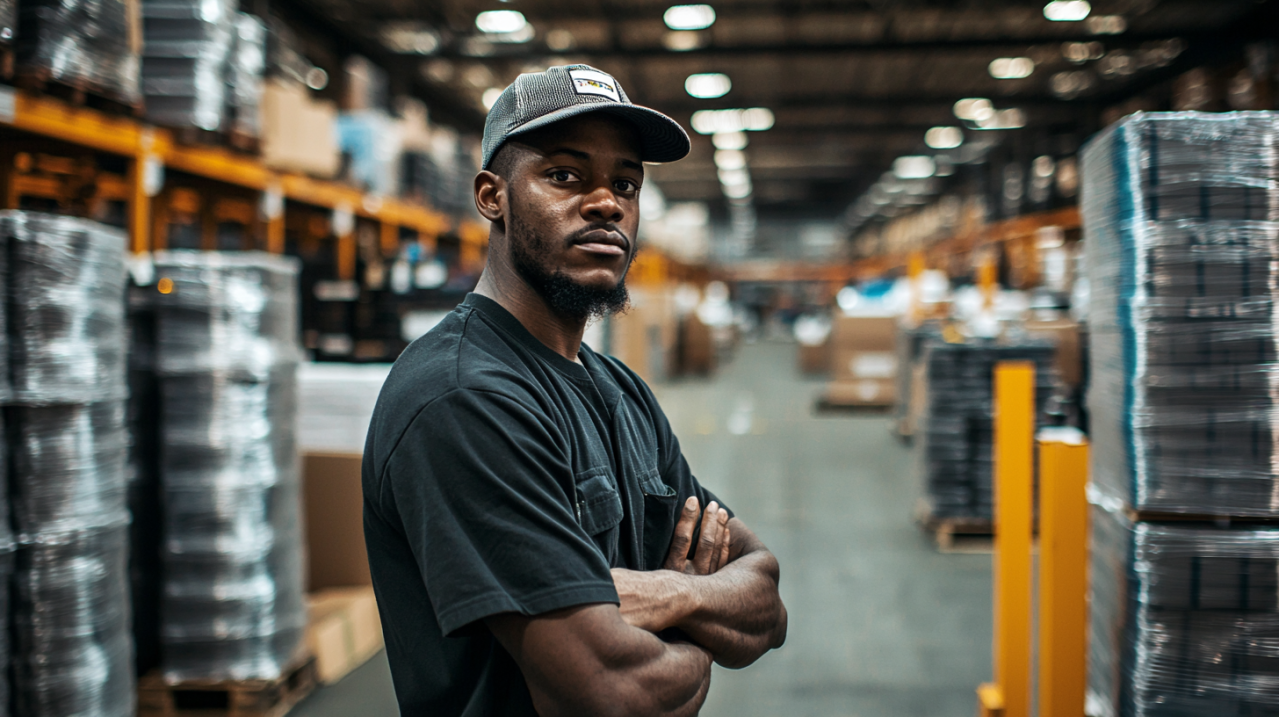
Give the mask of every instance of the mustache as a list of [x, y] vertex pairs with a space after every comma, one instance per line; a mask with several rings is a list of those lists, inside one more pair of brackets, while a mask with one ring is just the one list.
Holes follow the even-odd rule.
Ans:
[[601, 230], [618, 234], [626, 241], [628, 250], [633, 249], [635, 245], [634, 239], [628, 235], [615, 224], [611, 222], [604, 222], [586, 226], [572, 233], [566, 240], [569, 245], [577, 243], [588, 233]]

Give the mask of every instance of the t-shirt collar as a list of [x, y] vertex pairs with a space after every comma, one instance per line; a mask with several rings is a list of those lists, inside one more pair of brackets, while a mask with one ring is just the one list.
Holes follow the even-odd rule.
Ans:
[[521, 344], [547, 362], [554, 368], [569, 377], [577, 380], [590, 381], [590, 376], [585, 367], [564, 357], [548, 347], [530, 332], [516, 317], [494, 300], [473, 292], [464, 297], [463, 305], [475, 309]]

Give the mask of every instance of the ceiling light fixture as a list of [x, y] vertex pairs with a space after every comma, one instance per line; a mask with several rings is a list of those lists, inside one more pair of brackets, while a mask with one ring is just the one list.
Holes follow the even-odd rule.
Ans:
[[936, 164], [932, 157], [924, 155], [913, 155], [896, 158], [893, 165], [893, 174], [902, 179], [922, 179], [934, 176], [936, 169]]
[[1088, 17], [1091, 11], [1091, 4], [1085, 0], [1054, 0], [1045, 5], [1043, 12], [1045, 18], [1051, 21], [1081, 21]]
[[689, 75], [686, 79], [684, 85], [687, 93], [694, 98], [705, 99], [719, 98], [725, 95], [731, 90], [732, 84], [730, 79], [727, 75], [720, 73], [701, 73]]
[[492, 87], [485, 89], [482, 95], [482, 102], [486, 110], [491, 110], [503, 92], [503, 88]]
[[670, 31], [665, 34], [663, 38], [663, 45], [669, 50], [679, 52], [694, 50], [700, 47], [704, 44], [701, 34], [695, 31]]
[[1096, 35], [1112, 35], [1121, 34], [1126, 31], [1127, 27], [1126, 19], [1120, 15], [1101, 15], [1088, 17], [1085, 24], [1089, 33]]
[[722, 185], [728, 186], [750, 185], [750, 179], [748, 171], [743, 168], [730, 169], [720, 168], [717, 173], [718, 178]]
[[494, 10], [479, 13], [476, 17], [475, 23], [477, 28], [483, 32], [493, 34], [503, 34], [516, 33], [524, 29], [528, 24], [522, 12], [511, 10]]
[[747, 145], [748, 141], [745, 132], [739, 131], [733, 131], [731, 132], [718, 132], [713, 135], [712, 142], [716, 149], [727, 150], [743, 150]]
[[770, 129], [774, 124], [775, 118], [773, 112], [766, 108], [759, 107], [746, 109], [702, 110], [694, 112], [691, 119], [692, 128], [700, 134], [708, 135], [726, 132], [761, 131]]
[[981, 98], [966, 98], [956, 102], [953, 108], [954, 113], [956, 117], [963, 120], [980, 121], [988, 119], [994, 115], [995, 110], [989, 99]]
[[988, 70], [991, 76], [996, 79], [1021, 79], [1029, 76], [1034, 72], [1035, 64], [1031, 58], [1025, 57], [1010, 57], [1006, 58], [997, 58], [989, 63]]
[[716, 13], [710, 5], [705, 4], [674, 5], [665, 11], [663, 18], [667, 26], [673, 30], [702, 30], [710, 27], [716, 21]]
[[751, 195], [753, 188], [749, 183], [737, 185], [725, 185], [722, 187], [724, 195], [732, 199], [744, 199]]
[[1024, 127], [1026, 123], [1025, 112], [1017, 107], [997, 111], [989, 118], [975, 121], [975, 129], [986, 130], [1018, 129]]
[[949, 126], [937, 126], [926, 131], [924, 140], [927, 146], [934, 149], [952, 149], [961, 146], [963, 142], [963, 132], [959, 127]]

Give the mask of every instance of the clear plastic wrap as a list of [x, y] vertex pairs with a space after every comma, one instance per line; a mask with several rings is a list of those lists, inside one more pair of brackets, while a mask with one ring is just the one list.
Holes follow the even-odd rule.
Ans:
[[12, 472], [9, 482], [14, 524], [23, 543], [36, 539], [41, 535], [125, 522], [128, 518], [126, 499], [126, 468], [128, 433], [123, 402], [28, 407], [15, 406], [8, 409], [8, 430]]
[[1098, 717], [1200, 717], [1210, 715], [1271, 715], [1279, 713], [1279, 527], [1221, 527], [1208, 523], [1132, 523], [1121, 513], [1092, 507], [1090, 590], [1091, 600], [1088, 714]]
[[228, 100], [227, 86], [228, 68], [236, 33], [237, 7], [235, 0], [142, 0], [143, 31], [145, 40], [142, 63], [142, 83], [148, 119], [165, 125], [213, 130], [222, 129]]
[[259, 109], [262, 95], [265, 68], [267, 31], [264, 23], [255, 16], [244, 13], [236, 13], [233, 21], [232, 46], [228, 64], [227, 86], [228, 114], [228, 126], [232, 129], [252, 137], [260, 136]]
[[8, 290], [7, 315], [12, 401], [27, 405], [123, 400], [127, 391], [124, 382], [126, 343], [125, 319], [126, 237], [121, 231], [89, 220], [23, 211], [0, 211], [0, 238], [5, 244], [5, 280]]
[[217, 679], [271, 679], [279, 676], [298, 655], [306, 623], [299, 464], [296, 452], [297, 368], [301, 353], [297, 345], [297, 263], [269, 254], [172, 252], [156, 256], [157, 275], [173, 281], [171, 293], [153, 295], [157, 324], [156, 364], [160, 379], [164, 524], [162, 621], [163, 669], [166, 680]]
[[1163, 113], [1135, 115], [1106, 130], [1088, 145], [1083, 155], [1083, 213], [1090, 287], [1091, 385], [1088, 398], [1093, 431], [1093, 481], [1107, 494], [1143, 511], [1212, 515], [1279, 515], [1279, 486], [1274, 473], [1278, 429], [1275, 303], [1279, 290], [1279, 114], [1261, 112], [1219, 114]]
[[1053, 370], [1054, 346], [1049, 342], [1003, 345], [987, 341], [954, 344], [926, 338], [922, 354], [926, 369], [927, 399], [920, 433], [922, 440], [920, 449], [931, 516], [938, 518], [968, 518], [990, 520], [993, 516], [993, 372], [997, 363], [1003, 361], [1033, 361], [1037, 366], [1036, 396], [1038, 406], [1043, 407], [1054, 385], [1055, 377]]
[[0, 45], [5, 46], [11, 46], [15, 38], [17, 23], [17, 7], [16, 0], [0, 0]]
[[126, 565], [128, 552], [126, 523], [111, 526], [43, 535], [23, 545], [16, 555], [13, 621], [14, 646], [13, 669], [16, 714], [32, 717], [65, 717], [69, 715], [101, 717], [133, 717], [135, 704], [133, 656]]
[[23, 0], [18, 5], [18, 25], [15, 45], [19, 72], [28, 73], [109, 95], [125, 104], [134, 104], [139, 98], [139, 57], [131, 49], [132, 19], [128, 0]]

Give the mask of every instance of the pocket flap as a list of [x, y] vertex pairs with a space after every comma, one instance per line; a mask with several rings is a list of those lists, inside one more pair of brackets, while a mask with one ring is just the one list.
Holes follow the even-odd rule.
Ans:
[[622, 521], [623, 515], [622, 503], [610, 473], [605, 469], [595, 469], [580, 474], [576, 477], [579, 521], [584, 530], [591, 535], [599, 534], [616, 526]]
[[670, 486], [662, 481], [659, 473], [655, 470], [651, 470], [640, 477], [640, 486], [641, 490], [646, 496], [661, 497], [670, 497], [676, 495], [676, 491]]

